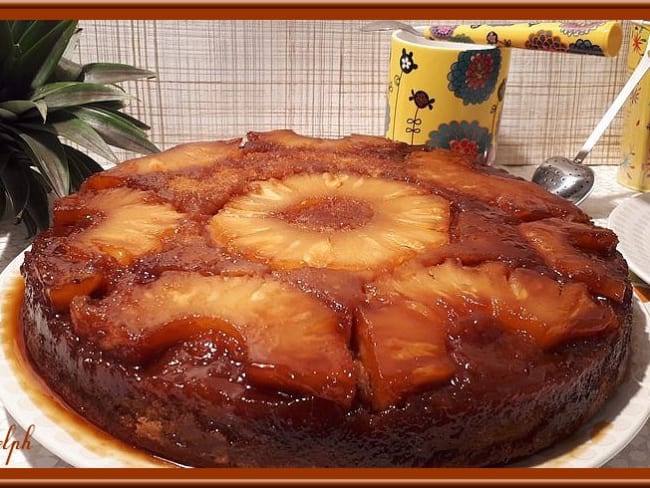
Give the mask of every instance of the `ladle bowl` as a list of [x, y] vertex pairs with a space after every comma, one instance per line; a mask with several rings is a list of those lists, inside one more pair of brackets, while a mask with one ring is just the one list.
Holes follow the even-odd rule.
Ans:
[[532, 180], [549, 191], [578, 205], [587, 198], [592, 191], [595, 183], [595, 176], [593, 170], [588, 166], [576, 163], [565, 157], [555, 156], [548, 159], [535, 170]]
[[595, 183], [594, 173], [591, 168], [582, 164], [584, 160], [591, 151], [596, 143], [610, 124], [630, 94], [650, 67], [650, 58], [648, 54], [650, 47], [650, 43], [648, 43], [642, 58], [632, 73], [630, 77], [584, 144], [580, 151], [573, 160], [560, 156], [555, 156], [548, 159], [536, 169], [531, 180], [550, 192], [569, 200], [579, 205], [591, 192]]

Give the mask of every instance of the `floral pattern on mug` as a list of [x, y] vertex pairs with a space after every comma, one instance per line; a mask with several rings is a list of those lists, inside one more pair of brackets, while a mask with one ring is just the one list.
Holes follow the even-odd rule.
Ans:
[[448, 39], [452, 36], [454, 32], [458, 25], [439, 25], [433, 26], [430, 29], [431, 36], [435, 39], [443, 40]]
[[460, 53], [456, 62], [451, 65], [451, 69], [447, 77], [449, 83], [448, 88], [467, 105], [481, 103], [487, 100], [493, 92], [497, 81], [501, 64], [501, 52], [498, 48], [482, 51], [464, 51]]
[[491, 31], [487, 34], [486, 39], [487, 43], [491, 45], [495, 45], [498, 44], [499, 38], [497, 33], [493, 31]]
[[430, 146], [448, 149], [474, 157], [478, 161], [482, 161], [491, 145], [491, 141], [492, 137], [488, 129], [479, 125], [477, 121], [453, 121], [448, 124], [441, 124], [436, 131], [430, 132], [429, 139], [426, 144]]
[[418, 68], [418, 66], [414, 61], [413, 56], [413, 52], [407, 52], [406, 49], [402, 49], [402, 54], [400, 57], [400, 68], [402, 72], [407, 74], [414, 70]]
[[631, 47], [634, 52], [638, 54], [641, 54], [646, 50], [644, 45], [647, 41], [641, 34], [640, 30], [638, 26], [634, 26], [634, 31], [632, 35], [631, 41]]
[[633, 162], [635, 154], [634, 150], [631, 146], [627, 152], [624, 156], [623, 160], [620, 165], [619, 171], [620, 171], [624, 174], [628, 181], [631, 181], [633, 178], [633, 174], [635, 170], [634, 162]]
[[419, 134], [421, 130], [418, 126], [422, 124], [422, 119], [418, 115], [420, 109], [428, 108], [432, 111], [435, 99], [430, 97], [424, 90], [416, 90], [418, 91], [411, 90], [411, 96], [409, 97], [409, 101], [413, 101], [416, 107], [413, 117], [407, 118], [407, 123], [411, 126], [406, 128], [406, 132], [411, 134], [411, 144], [413, 144], [414, 136], [415, 134]]
[[[393, 115], [393, 119], [397, 119], [397, 109], [399, 105], [401, 80], [403, 76], [408, 74], [419, 68], [414, 59], [414, 55], [412, 51], [408, 51], [403, 47], [399, 59], [399, 63], [400, 73], [394, 77], [394, 81], [396, 88], [396, 101]], [[389, 93], [392, 92], [392, 83], [389, 86]], [[392, 137], [395, 138], [395, 127], [393, 127], [393, 132]]]
[[568, 52], [571, 53], [583, 54], [600, 56], [604, 56], [604, 52], [600, 46], [592, 44], [590, 40], [577, 39], [576, 42], [569, 45]]
[[411, 96], [409, 97], [409, 101], [413, 101], [417, 108], [418, 109], [429, 108], [430, 110], [433, 109], [433, 104], [436, 100], [434, 98], [430, 98], [426, 92], [422, 90], [415, 91], [411, 90]]
[[[624, 123], [620, 141], [620, 149], [623, 159], [619, 163], [617, 174], [617, 182], [626, 187], [638, 191], [650, 191], [650, 118], [648, 114], [650, 102], [650, 85], [645, 76], [633, 90], [625, 103]], [[630, 71], [635, 68], [641, 60], [650, 35], [650, 30], [645, 24], [633, 21], [630, 33], [627, 57], [627, 67]]]
[[561, 23], [560, 27], [560, 31], [569, 37], [574, 36], [578, 36], [585, 35], [593, 31], [606, 23], [603, 21], [593, 21], [591, 22], [565, 22]]
[[529, 49], [545, 51], [551, 51], [564, 52], [568, 51], [568, 46], [562, 42], [561, 38], [553, 33], [552, 31], [545, 30], [541, 30], [534, 34], [530, 34], [528, 39], [525, 43], [525, 47]]

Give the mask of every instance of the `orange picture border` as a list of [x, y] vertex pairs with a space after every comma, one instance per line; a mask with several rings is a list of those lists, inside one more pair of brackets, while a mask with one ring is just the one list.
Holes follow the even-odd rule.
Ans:
[[599, 468], [366, 468], [199, 468], [174, 470], [153, 468], [139, 468], [99, 469], [85, 468], [67, 469], [45, 468], [22, 469], [10, 468], [0, 471], [0, 485], [85, 486], [164, 486], [180, 484], [184, 486], [280, 486], [284, 487], [301, 486], [441, 486], [496, 486], [500, 487], [519, 486], [647, 486], [650, 482], [650, 469]]
[[[290, 468], [273, 469], [261, 468], [216, 468], [170, 469], [147, 468], [99, 469], [82, 468], [70, 469], [40, 468], [26, 469], [8, 468], [0, 469], [0, 485], [81, 486], [167, 486], [171, 485], [198, 486], [300, 486], [304, 485], [327, 486], [539, 486], [650, 486], [650, 466], [646, 468], [623, 469], [509, 468]], [[170, 1], [141, 1], [129, 2], [125, 0], [89, 2], [69, 0], [65, 1], [3, 0], [0, 4], [0, 18], [5, 19], [167, 19], [383, 19], [519, 19], [531, 18], [622, 19], [650, 18], [650, 2], [614, 2], [610, 1], [570, 2], [559, 0], [544, 0], [542, 7], [513, 1], [484, 2], [459, 0], [454, 1], [406, 2], [380, 0], [371, 2], [322, 1], [311, 3], [248, 1], [231, 2], [193, 1], [185, 3]]]
[[511, 0], [499, 0], [491, 2], [471, 0], [413, 1], [400, 2], [392, 0], [385, 0], [348, 2], [341, 0], [306, 2], [292, 1], [278, 2], [250, 0], [220, 2], [209, 0], [192, 0], [185, 3], [172, 0], [137, 0], [133, 2], [122, 0], [89, 2], [82, 0], [5, 0], [0, 5], [0, 15], [6, 19], [30, 18], [49, 19], [71, 18], [82, 19], [300, 19], [380, 19], [385, 18], [414, 19], [474, 18], [496, 19], [549, 18], [604, 19], [629, 19], [648, 18], [650, 14], [650, 3], [629, 1], [619, 2], [605, 0], [581, 1], [544, 0], [541, 7]]

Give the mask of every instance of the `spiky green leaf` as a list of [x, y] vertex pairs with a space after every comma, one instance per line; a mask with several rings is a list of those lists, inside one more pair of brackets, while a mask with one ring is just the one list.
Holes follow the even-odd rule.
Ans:
[[10, 23], [6, 20], [2, 20], [0, 23], [0, 66], [2, 65], [7, 56], [11, 53], [13, 45], [13, 40]]
[[43, 122], [45, 123], [47, 119], [48, 106], [47, 105], [44, 101], [40, 100], [34, 102], [35, 105], [41, 117]]
[[22, 222], [26, 229], [28, 237], [30, 238], [34, 236], [38, 233], [39, 229], [34, 220], [28, 212], [26, 212], [20, 222], [16, 222], [16, 224]]
[[0, 119], [8, 120], [8, 121], [17, 119], [18, 117], [14, 112], [1, 108], [0, 109]]
[[2, 62], [0, 65], [0, 100], [5, 100], [17, 97], [23, 96], [28, 88], [16, 81], [20, 79], [20, 53], [21, 55], [20, 45], [11, 41], [7, 49], [4, 53]]
[[69, 168], [70, 172], [70, 191], [74, 192], [78, 191], [81, 185], [86, 178], [80, 170], [78, 165], [73, 158], [68, 155]]
[[27, 177], [30, 184], [30, 197], [27, 203], [26, 212], [23, 214], [33, 220], [38, 230], [46, 230], [50, 223], [49, 203], [45, 187], [42, 184], [39, 179], [40, 175], [30, 168], [27, 173]]
[[103, 101], [105, 102], [100, 102], [88, 105], [94, 107], [102, 109], [114, 111], [119, 111], [126, 107], [127, 103], [123, 101]]
[[0, 153], [0, 173], [8, 163], [11, 158], [13, 154], [11, 152], [8, 151]]
[[63, 196], [67, 194], [69, 189], [69, 172], [67, 159], [60, 142], [57, 136], [45, 131], [31, 131], [28, 133], [24, 131], [20, 131], [20, 138], [25, 142], [29, 156], [45, 177], [58, 196]]
[[0, 217], [3, 217], [6, 211], [6, 202], [7, 204], [6, 197], [7, 199], [6, 193], [4, 187], [3, 187], [1, 188], [0, 189]]
[[[55, 62], [51, 69], [53, 70], [62, 53], [57, 51], [60, 47], [59, 40], [63, 37], [69, 36], [77, 21], [61, 21], [52, 26], [44, 21], [34, 23], [24, 34], [19, 41], [20, 49], [20, 55], [15, 64], [15, 74], [13, 78], [13, 84], [26, 92], [37, 86], [33, 82], [44, 66], [48, 67], [51, 59], [55, 57]], [[43, 31], [47, 28], [46, 32], [43, 36]]]
[[39, 21], [27, 20], [17, 20], [15, 21], [10, 21], [11, 30], [12, 34], [14, 40], [18, 41], [23, 35], [26, 30], [33, 24]]
[[39, 170], [32, 165], [30, 160], [28, 159], [26, 163], [32, 170], [31, 174], [36, 181], [43, 189], [46, 194], [52, 193], [53, 191], [52, 187], [46, 179], [40, 172]]
[[20, 115], [29, 110], [36, 107], [35, 103], [31, 101], [27, 100], [11, 100], [0, 103], [0, 108], [12, 111], [15, 115]]
[[95, 161], [85, 154], [70, 146], [64, 144], [64, 149], [69, 162], [71, 187], [71, 191], [76, 191], [88, 177], [95, 173], [103, 171], [103, 168]]
[[[6, 190], [0, 179], [0, 217], [4, 216], [6, 209], [7, 197]], [[5, 152], [0, 154], [0, 173], [4, 171], [4, 167], [7, 165], [10, 158], [10, 152]]]
[[34, 89], [45, 84], [54, 72], [72, 36], [76, 30], [77, 22], [70, 22], [67, 27], [59, 36], [55, 41], [48, 55], [43, 61], [31, 82], [31, 88]]
[[30, 183], [25, 173], [28, 168], [23, 165], [16, 163], [16, 161], [11, 161], [3, 166], [0, 172], [0, 180], [3, 185], [17, 221], [19, 222], [27, 206], [30, 196]]
[[[0, 178], [0, 217], [3, 217], [7, 208], [7, 190], [2, 182]], [[9, 163], [9, 160], [12, 154], [7, 151], [7, 152], [0, 153], [0, 175], [4, 170], [5, 166]]]
[[69, 87], [73, 87], [79, 83], [75, 81], [61, 81], [59, 82], [55, 82], [44, 85], [35, 90], [34, 91], [31, 96], [31, 100], [42, 99], [61, 90]]
[[55, 70], [54, 75], [54, 81], [79, 81], [82, 71], [83, 66], [82, 65], [63, 57], [62, 57], [59, 62]]
[[120, 113], [112, 112], [95, 107], [78, 107], [72, 112], [79, 118], [95, 129], [108, 144], [139, 153], [145, 153], [159, 152], [159, 150], [147, 137], [143, 130], [142, 130], [125, 118]]
[[35, 91], [31, 98], [32, 101], [36, 101], [41, 100], [45, 102], [50, 110], [71, 107], [104, 101], [126, 100], [132, 97], [117, 87], [106, 85], [92, 83], [76, 82], [58, 82], [45, 85]]
[[120, 111], [120, 110], [105, 106], [104, 104], [94, 104], [93, 107], [99, 108], [111, 113], [122, 118], [126, 120], [132, 124], [136, 127], [142, 130], [149, 130], [152, 128], [147, 124], [134, 117], [133, 117], [126, 113]]
[[69, 160], [74, 160], [80, 172], [86, 177], [87, 177], [95, 173], [103, 171], [105, 169], [86, 154], [68, 145], [64, 145], [64, 149]]
[[30, 110], [35, 109], [40, 115], [44, 123], [47, 117], [47, 105], [42, 101], [38, 101], [34, 102], [29, 100], [11, 100], [0, 103], [0, 109], [2, 109], [10, 111], [17, 115], [23, 115]]
[[20, 44], [24, 54], [35, 47], [36, 45], [41, 43], [44, 38], [50, 35], [54, 31], [61, 32], [64, 28], [63, 24], [67, 21], [45, 20], [39, 20], [35, 21], [29, 21], [28, 27], [19, 35], [15, 32], [13, 32], [14, 41]]
[[13, 129], [13, 121], [8, 121], [0, 119], [0, 145], [7, 149], [6, 153], [7, 152], [12, 151], [24, 151], [24, 143], [20, 139], [17, 134]]
[[69, 116], [52, 122], [52, 125], [59, 135], [113, 162], [117, 162], [117, 159], [110, 147], [92, 127], [82, 120], [73, 116]]
[[83, 66], [83, 79], [85, 82], [98, 83], [115, 83], [140, 79], [145, 78], [150, 78], [155, 77], [155, 73], [151, 71], [138, 68], [126, 64], [104, 63], [91, 63]]
[[78, 27], [77, 28], [71, 37], [65, 50], [62, 57], [63, 58], [69, 59], [72, 55], [74, 51], [78, 46], [83, 29]]
[[49, 124], [37, 123], [33, 123], [26, 121], [21, 120], [15, 124], [15, 128], [21, 130], [28, 132], [35, 131], [43, 131], [55, 136], [57, 135], [56, 130]]

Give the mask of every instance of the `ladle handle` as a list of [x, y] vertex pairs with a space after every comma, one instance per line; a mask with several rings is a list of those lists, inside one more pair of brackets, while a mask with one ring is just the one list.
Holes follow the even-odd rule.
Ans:
[[403, 30], [411, 33], [417, 36], [421, 36], [424, 34], [414, 27], [409, 24], [400, 21], [390, 20], [377, 20], [364, 25], [359, 29], [363, 32], [382, 31], [388, 31]]
[[585, 142], [582, 148], [573, 161], [580, 164], [591, 151], [604, 132], [609, 126], [616, 115], [625, 102], [628, 97], [650, 67], [650, 58], [648, 54], [648, 48], [644, 53], [643, 57], [618, 95]]

